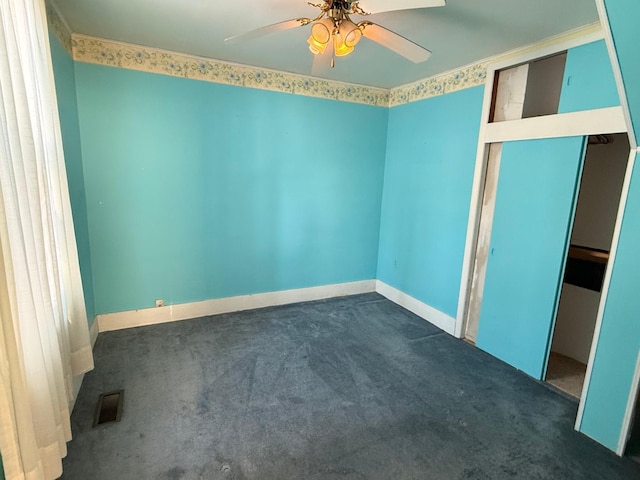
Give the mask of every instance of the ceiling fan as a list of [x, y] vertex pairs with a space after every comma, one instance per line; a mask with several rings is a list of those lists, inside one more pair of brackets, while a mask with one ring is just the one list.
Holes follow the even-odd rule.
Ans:
[[385, 12], [410, 9], [444, 6], [445, 0], [325, 0], [321, 4], [308, 3], [320, 11], [315, 18], [297, 18], [269, 25], [225, 39], [226, 45], [253, 39], [269, 34], [311, 24], [311, 31], [308, 39], [309, 49], [314, 55], [314, 69], [328, 57], [331, 67], [335, 67], [335, 57], [345, 56], [351, 53], [363, 36], [416, 63], [425, 62], [432, 55], [429, 50], [406, 38], [377, 24], [366, 20], [354, 22], [350, 16], [354, 15], [363, 16]]

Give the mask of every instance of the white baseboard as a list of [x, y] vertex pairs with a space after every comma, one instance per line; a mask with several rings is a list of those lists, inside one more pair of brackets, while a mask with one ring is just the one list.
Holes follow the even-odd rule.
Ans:
[[376, 279], [355, 282], [265, 293], [209, 300], [197, 302], [106, 314], [98, 315], [96, 322], [98, 326], [99, 332], [103, 332], [184, 320], [213, 315], [288, 304], [373, 292], [376, 290]]
[[450, 335], [454, 335], [456, 319], [432, 307], [409, 295], [377, 279], [376, 284], [376, 291], [391, 301], [403, 307], [434, 325]]
[[[281, 305], [373, 292], [377, 292], [393, 302], [403, 307], [453, 336], [455, 328], [455, 319], [379, 280], [366, 280], [362, 281], [266, 293], [233, 297], [130, 311], [98, 315], [90, 328], [90, 341], [93, 348], [100, 332], [110, 331], [191, 319], [207, 316]], [[70, 406], [72, 410], [83, 380], [84, 375], [74, 378], [74, 399]]]
[[91, 329], [92, 344], [94, 344], [97, 333], [177, 321], [260, 308], [373, 292], [378, 292], [386, 298], [416, 314], [449, 334], [454, 335], [455, 323], [454, 318], [379, 280], [368, 280], [355, 282], [273, 292], [209, 300], [183, 304], [98, 315]]

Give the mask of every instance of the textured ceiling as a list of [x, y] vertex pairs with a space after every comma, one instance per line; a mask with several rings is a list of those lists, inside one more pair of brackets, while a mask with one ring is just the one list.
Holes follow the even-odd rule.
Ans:
[[[445, 7], [397, 11], [370, 16], [369, 20], [395, 31], [432, 51], [432, 57], [425, 63], [415, 64], [364, 38], [350, 56], [336, 59], [336, 67], [323, 74], [324, 78], [377, 87], [392, 88], [447, 71], [596, 22], [598, 17], [594, 0], [448, 0]], [[224, 38], [269, 24], [301, 16], [312, 17], [317, 10], [302, 0], [235, 0], [229, 1], [207, 0], [53, 0], [73, 32], [184, 53], [311, 76], [312, 56], [306, 42], [310, 27], [302, 27], [234, 45], [224, 45]]]

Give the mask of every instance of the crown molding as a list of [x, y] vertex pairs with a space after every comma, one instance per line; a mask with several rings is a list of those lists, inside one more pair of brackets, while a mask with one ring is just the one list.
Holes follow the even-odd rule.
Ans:
[[591, 24], [576, 28], [531, 44], [508, 51], [489, 58], [484, 61], [490, 63], [508, 65], [514, 65], [522, 62], [524, 57], [531, 59], [556, 53], [573, 47], [579, 45], [590, 43], [604, 38], [604, 32], [600, 21]]
[[466, 66], [432, 77], [391, 89], [389, 106], [393, 107], [485, 84], [488, 66], [499, 62], [517, 64], [528, 54], [536, 54], [533, 56], [542, 56], [557, 52], [575, 45], [589, 43], [603, 38], [601, 23], [597, 22], [528, 45], [487, 58]]
[[72, 32], [58, 8], [54, 2], [50, 0], [45, 2], [46, 8], [46, 13], [50, 32], [56, 36], [64, 48], [70, 56], [73, 56], [72, 49]]
[[560, 47], [570, 41], [587, 43], [603, 37], [600, 23], [588, 25], [541, 41], [536, 43], [494, 56], [454, 70], [392, 89], [379, 88], [322, 79], [174, 52], [73, 33], [70, 29], [53, 0], [47, 0], [47, 15], [50, 29], [57, 37], [75, 61], [223, 84], [382, 107], [394, 107], [486, 84], [487, 67], [494, 62], [513, 60], [529, 52], [550, 51], [556, 46]]

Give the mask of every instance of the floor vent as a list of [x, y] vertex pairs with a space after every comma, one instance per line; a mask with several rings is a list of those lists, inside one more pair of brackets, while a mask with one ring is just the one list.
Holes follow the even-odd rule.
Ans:
[[121, 418], [124, 394], [124, 390], [117, 391], [103, 394], [99, 396], [93, 427], [107, 423], [119, 422]]

